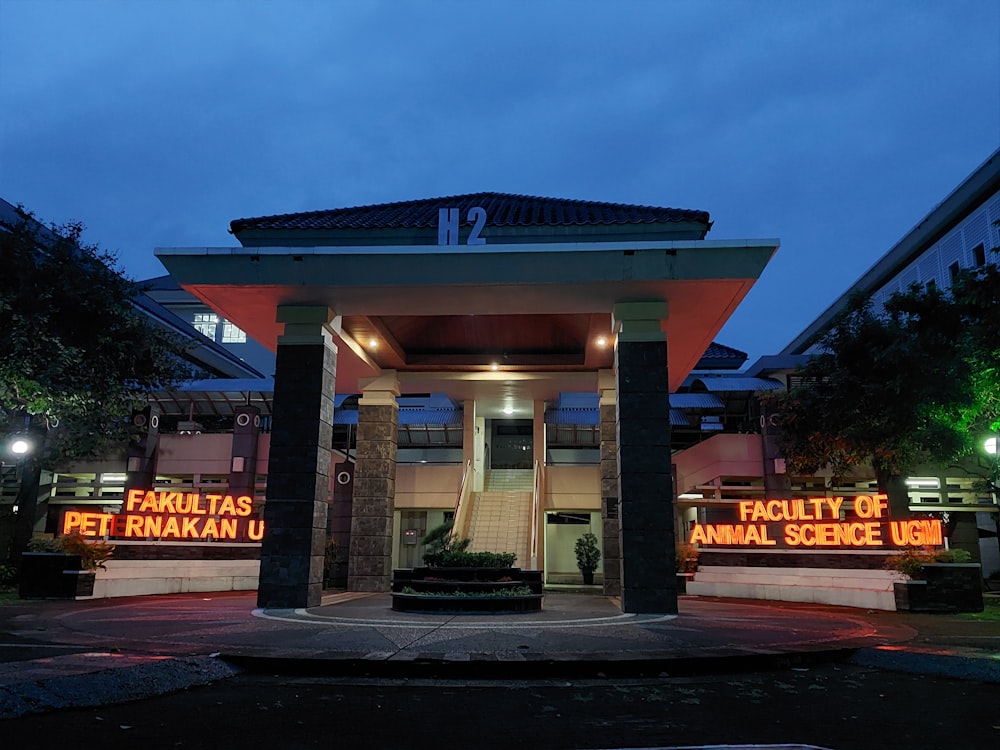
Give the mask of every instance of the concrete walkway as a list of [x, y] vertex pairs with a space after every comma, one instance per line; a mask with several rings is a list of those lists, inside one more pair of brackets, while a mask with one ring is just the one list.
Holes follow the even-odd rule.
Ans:
[[330, 594], [320, 607], [301, 610], [257, 610], [252, 592], [73, 601], [26, 601], [0, 605], [0, 718], [67, 706], [94, 705], [157, 694], [226, 677], [240, 669], [318, 673], [359, 677], [409, 677], [483, 679], [539, 679], [621, 675], [633, 677], [755, 670], [838, 659], [888, 668], [1000, 682], [1000, 625], [960, 615], [915, 615], [800, 604], [682, 597], [679, 615], [625, 615], [616, 601], [589, 593], [547, 592], [543, 612], [511, 615], [460, 615], [392, 612], [388, 594]]

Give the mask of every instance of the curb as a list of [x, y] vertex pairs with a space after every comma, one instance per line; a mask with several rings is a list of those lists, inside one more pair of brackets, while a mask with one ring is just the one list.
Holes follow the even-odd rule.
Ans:
[[151, 663], [13, 683], [0, 687], [0, 720], [57, 710], [87, 708], [150, 698], [231, 677], [239, 673], [237, 668], [213, 656], [162, 659]]
[[1000, 653], [993, 654], [986, 652], [974, 655], [952, 654], [882, 646], [858, 649], [849, 661], [856, 665], [914, 674], [919, 674], [985, 682], [1000, 685]]

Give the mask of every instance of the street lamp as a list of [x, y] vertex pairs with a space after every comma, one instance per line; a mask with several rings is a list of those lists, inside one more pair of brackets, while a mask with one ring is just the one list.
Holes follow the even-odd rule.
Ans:
[[10, 449], [13, 454], [20, 456], [27, 454], [31, 449], [31, 443], [23, 438], [17, 438], [11, 444]]
[[1000, 450], [1000, 440], [997, 436], [993, 436], [984, 440], [984, 450], [991, 455], [996, 456]]

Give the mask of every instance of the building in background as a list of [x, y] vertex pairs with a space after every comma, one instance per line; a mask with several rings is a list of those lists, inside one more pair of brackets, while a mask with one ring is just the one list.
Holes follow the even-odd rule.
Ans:
[[[521, 566], [542, 568], [548, 585], [579, 583], [572, 544], [588, 530], [601, 539], [603, 557], [597, 580], [609, 594], [621, 593], [625, 527], [619, 473], [621, 369], [614, 359], [615, 336], [625, 331], [653, 357], [670, 354], [663, 381], [625, 407], [626, 419], [655, 431], [632, 439], [641, 444], [668, 441], [642, 466], [643, 485], [657, 484], [654, 501], [673, 503], [656, 542], [657, 571], [673, 569], [662, 559], [699, 524], [729, 521], [742, 503], [779, 498], [859, 498], [876, 493], [874, 477], [860, 470], [848, 485], [833, 486], [829, 476], [790, 477], [775, 446], [776, 419], [761, 412], [757, 395], [795, 385], [795, 367], [804, 361], [853, 291], [868, 293], [877, 304], [914, 281], [948, 287], [957, 269], [995, 261], [1000, 213], [1000, 161], [995, 153], [785, 349], [742, 370], [747, 355], [711, 341], [777, 247], [776, 241], [711, 241], [705, 212], [502, 195], [492, 193], [233, 221], [242, 248], [158, 250], [171, 275], [149, 281], [147, 296], [212, 352], [234, 355], [229, 371], [150, 398], [159, 425], [146, 475], [131, 472], [124, 455], [69, 468], [53, 476], [46, 529], [57, 532], [67, 511], [120, 514], [130, 489], [251, 498], [254, 520], [291, 498], [267, 494], [274, 459], [304, 449], [313, 468], [278, 472], [306, 484], [323, 509], [323, 534], [353, 570], [334, 578], [316, 545], [264, 550], [271, 596], [310, 597], [325, 582], [376, 590], [387, 583], [391, 568], [417, 564], [425, 531], [448, 519], [474, 540], [473, 548], [516, 552]], [[800, 600], [891, 609], [891, 575], [881, 568], [887, 549], [829, 548], [776, 552], [732, 545], [703, 545], [701, 569], [689, 585], [691, 593]], [[185, 538], [151, 534], [123, 540], [97, 593], [112, 594], [255, 587], [262, 539]], [[911, 511], [945, 520], [950, 542], [975, 550], [987, 574], [997, 569], [996, 499], [974, 491], [975, 464], [953, 473], [928, 468], [912, 478]], [[294, 392], [284, 397], [315, 435], [284, 435], [274, 449], [283, 382]], [[277, 591], [272, 582], [294, 569], [307, 571], [289, 591]], [[317, 530], [307, 522], [284, 521], [283, 538]], [[309, 349], [327, 364], [305, 366], [287, 359]], [[315, 406], [296, 404], [297, 393], [312, 391]], [[188, 560], [184, 575], [168, 575], [178, 559]], [[274, 365], [283, 340], [287, 369]], [[669, 402], [658, 415], [658, 394], [669, 391]], [[654, 556], [647, 551], [632, 552], [634, 561]]]

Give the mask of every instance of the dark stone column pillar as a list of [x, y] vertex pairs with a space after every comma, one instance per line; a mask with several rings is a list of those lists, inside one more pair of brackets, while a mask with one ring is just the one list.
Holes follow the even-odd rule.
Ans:
[[265, 531], [262, 543], [258, 606], [268, 608], [294, 608], [318, 606], [321, 602], [324, 555], [326, 535], [336, 362], [336, 350], [326, 326], [332, 318], [332, 312], [324, 307], [278, 307], [278, 323], [285, 323], [285, 334], [278, 339], [272, 426], [266, 499], [264, 510]]
[[617, 446], [617, 421], [613, 372], [609, 370], [598, 373], [600, 400], [599, 412], [600, 424], [600, 470], [603, 540], [603, 593], [607, 596], [621, 596], [621, 568], [619, 500]]
[[357, 442], [352, 511], [350, 550], [348, 569], [348, 590], [353, 591], [389, 592], [391, 586], [393, 526], [398, 424], [398, 403], [399, 388], [394, 371], [387, 371], [367, 387], [359, 401]]
[[661, 331], [661, 321], [667, 317], [667, 305], [663, 301], [616, 304], [613, 321], [617, 334], [615, 355], [619, 506], [621, 529], [622, 582], [622, 609], [631, 613], [677, 613], [677, 606], [673, 486], [671, 460], [666, 334]]
[[257, 470], [257, 460], [260, 425], [260, 408], [250, 405], [245, 405], [234, 408], [233, 435], [229, 480], [229, 493], [235, 495], [246, 495], [254, 498]]

